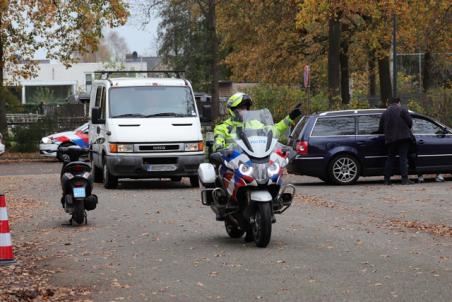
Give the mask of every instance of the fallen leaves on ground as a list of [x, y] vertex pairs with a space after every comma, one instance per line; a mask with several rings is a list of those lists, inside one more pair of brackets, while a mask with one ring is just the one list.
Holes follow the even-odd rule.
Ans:
[[44, 157], [37, 152], [29, 152], [25, 153], [17, 152], [10, 152], [6, 151], [0, 158], [0, 163], [20, 162], [35, 161], [56, 161], [56, 158], [52, 157]]
[[445, 236], [452, 237], [452, 227], [446, 225], [440, 224], [432, 224], [415, 221], [408, 221], [397, 219], [393, 219], [388, 221], [389, 227], [394, 228], [402, 228], [413, 229], [420, 232], [427, 233], [438, 236]]
[[296, 194], [294, 201], [295, 203], [299, 203], [299, 202], [307, 204], [329, 208], [335, 208], [337, 205], [324, 199], [314, 196], [306, 195]]
[[[23, 237], [13, 236], [13, 247], [17, 263], [7, 266], [0, 266], [0, 274], [1, 278], [0, 287], [0, 301], [5, 302], [32, 301], [76, 301], [85, 302], [92, 301], [88, 298], [91, 293], [87, 288], [78, 288], [56, 287], [51, 284], [49, 280], [52, 275], [57, 272], [44, 269], [44, 263], [47, 258], [39, 254], [42, 248], [39, 236], [34, 240], [26, 239]], [[29, 218], [33, 217], [33, 212], [45, 204], [32, 199], [12, 197], [10, 193], [7, 196], [7, 202], [10, 225], [14, 225], [19, 223], [25, 223]]]

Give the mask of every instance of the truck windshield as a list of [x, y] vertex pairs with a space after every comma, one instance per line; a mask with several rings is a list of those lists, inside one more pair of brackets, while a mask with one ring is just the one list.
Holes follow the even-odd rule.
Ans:
[[149, 87], [114, 87], [110, 89], [109, 104], [110, 118], [125, 118], [162, 117], [189, 117], [196, 116], [196, 112], [194, 102], [191, 91], [188, 87], [154, 86]]

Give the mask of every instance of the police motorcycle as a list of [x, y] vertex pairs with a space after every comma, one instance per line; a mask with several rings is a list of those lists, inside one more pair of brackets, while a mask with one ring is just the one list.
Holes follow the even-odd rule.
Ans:
[[60, 177], [63, 194], [62, 193], [61, 202], [65, 212], [71, 215], [69, 222], [70, 226], [74, 222], [79, 225], [84, 223], [87, 224], [87, 215], [86, 211], [90, 211], [95, 209], [99, 200], [96, 195], [92, 194], [93, 181], [90, 164], [85, 161], [81, 161], [83, 157], [90, 153], [88, 148], [82, 148], [78, 146], [61, 147], [60, 149], [61, 153], [66, 154], [63, 164]]
[[276, 222], [273, 214], [282, 214], [290, 207], [295, 193], [295, 187], [290, 184], [283, 185], [283, 173], [292, 153], [290, 148], [279, 143], [275, 131], [271, 113], [266, 109], [253, 111], [246, 111], [243, 115], [243, 127], [237, 127], [233, 132], [234, 141], [232, 148], [211, 154], [210, 159], [212, 163], [202, 163], [198, 170], [201, 192], [201, 198], [203, 205], [210, 206], [219, 221], [224, 220], [225, 228], [228, 235], [233, 238], [240, 238], [246, 232], [252, 232], [255, 244], [259, 247], [266, 247], [271, 240], [272, 223]]

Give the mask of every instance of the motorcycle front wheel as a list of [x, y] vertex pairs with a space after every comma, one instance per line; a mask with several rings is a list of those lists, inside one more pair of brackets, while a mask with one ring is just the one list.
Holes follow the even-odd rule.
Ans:
[[251, 225], [255, 243], [257, 247], [265, 247], [269, 244], [271, 236], [272, 227], [272, 223], [271, 204], [269, 203], [263, 203], [257, 205], [254, 218], [254, 222]]

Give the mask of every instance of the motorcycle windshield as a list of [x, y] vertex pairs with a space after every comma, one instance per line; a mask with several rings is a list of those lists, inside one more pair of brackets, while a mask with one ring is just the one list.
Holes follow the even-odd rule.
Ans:
[[242, 123], [234, 129], [235, 131], [236, 143], [241, 149], [251, 157], [262, 158], [269, 156], [277, 143], [277, 138], [274, 132], [274, 125], [272, 116], [268, 109], [260, 109], [262, 110], [244, 111], [241, 116]]

